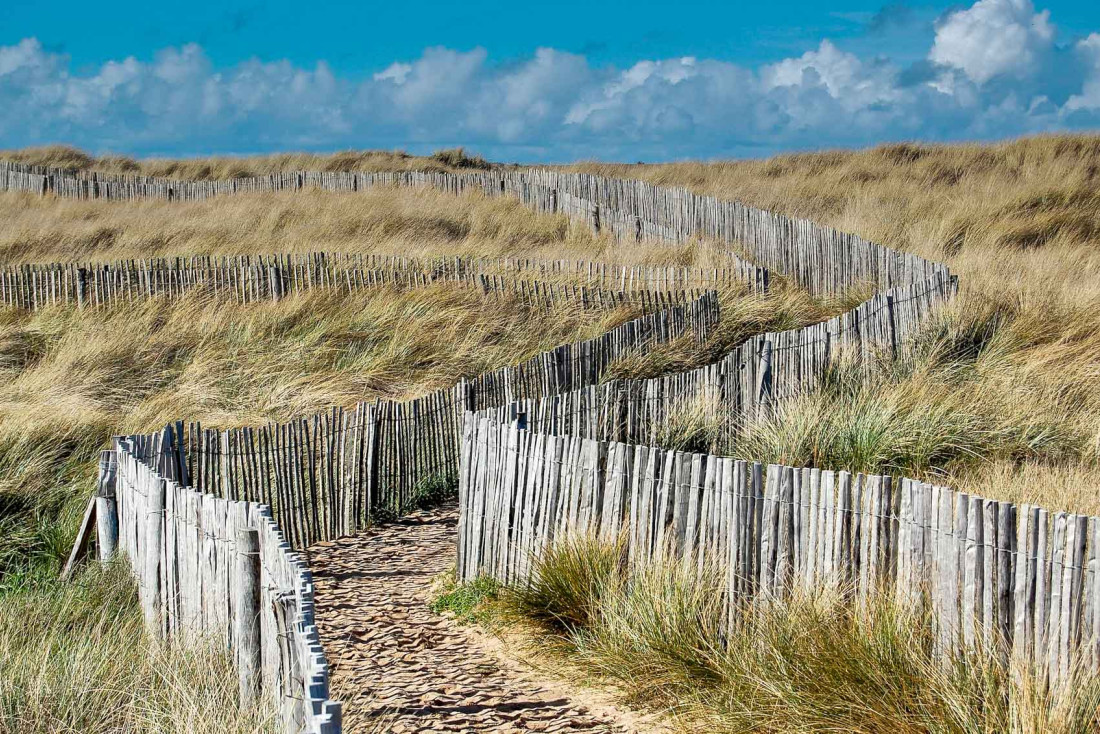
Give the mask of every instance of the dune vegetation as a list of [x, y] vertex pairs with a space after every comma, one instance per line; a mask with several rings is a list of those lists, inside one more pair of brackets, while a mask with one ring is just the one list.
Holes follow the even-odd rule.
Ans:
[[187, 650], [152, 645], [146, 638], [133, 582], [124, 563], [91, 568], [70, 585], [52, 584], [0, 595], [0, 660], [4, 665], [0, 681], [0, 731], [4, 734], [55, 734], [61, 732], [148, 732], [156, 734], [244, 734], [273, 731], [272, 714], [264, 707], [242, 709], [238, 706], [237, 673], [222, 650], [201, 644]]
[[690, 162], [655, 165], [577, 164], [571, 170], [640, 178], [664, 185], [678, 185], [833, 226], [949, 265], [960, 278], [960, 297], [931, 324], [923, 348], [911, 363], [883, 368], [873, 381], [839, 377], [761, 426], [749, 426], [743, 455], [842, 468], [910, 472], [989, 497], [1037, 503], [1052, 509], [1097, 513], [1100, 507], [1100, 304], [1100, 135], [1058, 135], [1027, 138], [989, 145], [893, 144], [865, 150], [782, 155], [764, 160]]
[[329, 154], [295, 152], [248, 156], [209, 156], [178, 159], [166, 158], [136, 159], [128, 156], [115, 154], [94, 155], [65, 144], [0, 151], [0, 160], [71, 170], [92, 170], [105, 173], [126, 174], [179, 179], [219, 179], [256, 176], [283, 172], [307, 170], [340, 171], [396, 171], [400, 170], [437, 171], [477, 170], [490, 168], [490, 164], [479, 156], [469, 155], [461, 148], [441, 150], [429, 156], [414, 156], [402, 151], [352, 150]]
[[[1058, 135], [985, 146], [892, 145], [863, 151], [788, 155], [766, 160], [656, 165], [577, 164], [574, 169], [678, 185], [811, 219], [949, 264], [961, 279], [961, 296], [932, 321], [909, 359], [860, 371], [839, 362], [821, 388], [727, 435], [688, 409], [664, 430], [665, 444], [771, 461], [926, 477], [992, 498], [1034, 502], [1053, 510], [1100, 513], [1100, 226], [1100, 137]], [[216, 306], [197, 297], [95, 312], [58, 308], [32, 313], [0, 312], [0, 609], [65, 608], [65, 590], [51, 583], [93, 483], [95, 456], [113, 433], [153, 429], [172, 418], [225, 426], [279, 420], [358, 400], [412, 397], [566, 341], [588, 337], [634, 315], [631, 311], [587, 312], [564, 305], [547, 313], [442, 285], [408, 291], [384, 290], [337, 298], [319, 293], [270, 304]], [[657, 569], [646, 584], [592, 578], [574, 599], [507, 596], [503, 620], [524, 619], [540, 640], [555, 640], [559, 665], [582, 665], [612, 683], [637, 685], [641, 702], [670, 708], [686, 728], [790, 730], [1020, 731], [1089, 729], [1098, 694], [1088, 686], [1059, 702], [970, 660], [947, 675], [930, 670], [912, 624], [887, 607], [861, 621], [828, 599], [807, 599], [788, 616], [755, 620], [762, 645], [719, 651], [706, 620], [716, 590]], [[360, 194], [251, 194], [190, 204], [85, 202], [0, 194], [0, 264], [184, 255], [328, 251], [587, 259], [629, 264], [719, 265], [721, 258], [708, 244], [623, 246], [560, 217], [536, 216], [509, 199], [381, 189]], [[486, 162], [452, 150], [429, 158], [377, 152], [143, 161], [52, 148], [2, 153], [0, 158], [63, 167], [193, 178], [257, 175], [286, 170], [482, 169]], [[709, 362], [750, 334], [816, 322], [853, 304], [817, 302], [781, 286], [766, 301], [723, 296], [723, 326], [705, 346], [685, 340], [615, 365], [610, 377], [648, 377]], [[119, 731], [118, 719], [86, 726], [0, 686], [0, 730], [85, 730]], [[0, 616], [0, 671], [13, 656], [54, 655], [48, 647], [28, 648], [15, 617]], [[130, 610], [123, 576], [91, 570], [78, 587]], [[61, 644], [64, 630], [101, 623], [83, 612], [37, 634]], [[608, 549], [584, 548], [585, 559], [591, 575]], [[115, 674], [105, 665], [79, 673], [92, 679]], [[656, 604], [667, 604], [668, 616], [643, 617]], [[140, 650], [136, 636], [116, 644]], [[249, 719], [225, 731], [263, 725]], [[161, 685], [145, 677], [133, 686]]]
[[688, 732], [975, 732], [1086, 732], [1100, 727], [1100, 679], [1082, 676], [1076, 685], [1049, 688], [1025, 671], [1002, 666], [995, 651], [979, 648], [942, 660], [932, 656], [934, 634], [928, 618], [897, 607], [886, 597], [864, 607], [853, 606], [840, 589], [798, 595], [780, 605], [738, 609], [729, 634], [723, 601], [724, 573], [705, 561], [701, 568], [672, 559], [651, 561], [633, 568], [624, 556], [625, 544], [578, 537], [551, 547], [537, 562], [531, 585], [501, 589], [482, 583], [448, 591], [440, 603], [466, 619], [501, 629], [541, 666], [581, 683], [608, 685], [624, 702], [641, 709], [662, 711], [678, 730]]
[[[135, 666], [148, 649], [125, 573], [87, 570], [71, 588], [55, 581], [94, 483], [98, 453], [114, 435], [155, 430], [170, 420], [201, 420], [204, 426], [258, 425], [364, 400], [411, 398], [565, 343], [589, 338], [640, 314], [632, 307], [597, 311], [566, 302], [547, 309], [445, 283], [410, 289], [384, 288], [345, 295], [314, 291], [272, 303], [231, 304], [196, 294], [179, 300], [157, 299], [100, 310], [55, 307], [33, 312], [0, 310], [0, 651], [0, 667], [17, 671], [17, 688], [0, 691], [0, 731], [193, 731], [194, 717], [176, 709], [190, 705], [220, 707], [216, 696], [231, 696], [233, 671], [214, 652], [160, 659], [154, 669]], [[431, 255], [590, 257], [602, 252], [613, 262], [698, 264], [720, 261], [713, 249], [700, 244], [652, 250], [618, 247], [559, 217], [536, 217], [512, 202], [411, 191], [379, 191], [357, 197], [313, 193], [239, 197], [183, 208], [151, 203], [70, 202], [13, 195], [0, 195], [0, 259], [7, 263], [123, 258], [162, 254], [336, 251]], [[841, 304], [817, 303], [797, 291], [780, 288], [768, 299], [742, 299], [734, 290], [721, 296], [727, 305], [745, 304], [708, 343], [698, 348], [688, 340], [669, 349], [685, 367], [703, 363], [748, 332], [810, 323], [833, 313]], [[190, 698], [167, 699], [156, 686], [191, 686], [184, 678], [205, 667], [217, 673]], [[247, 713], [213, 730], [227, 732], [268, 730], [267, 713]], [[86, 713], [75, 699], [58, 699], [55, 691], [91, 687], [113, 694], [86, 697]], [[32, 606], [55, 624], [30, 632], [23, 620]], [[78, 647], [71, 635], [101, 635], [95, 651]], [[134, 666], [139, 679], [118, 679], [118, 670], [108, 662]], [[46, 672], [26, 689], [34, 665]], [[90, 605], [71, 616], [65, 609], [85, 602]], [[99, 633], [101, 627], [118, 625], [119, 634]], [[136, 710], [136, 699], [148, 700], [149, 711]]]

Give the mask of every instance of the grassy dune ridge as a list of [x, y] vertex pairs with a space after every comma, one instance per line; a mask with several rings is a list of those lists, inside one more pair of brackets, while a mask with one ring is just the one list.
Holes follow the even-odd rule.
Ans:
[[[871, 240], [947, 263], [960, 278], [961, 296], [930, 326], [928, 349], [917, 363], [888, 371], [870, 385], [841, 379], [788, 409], [781, 418], [751, 430], [753, 458], [781, 458], [786, 463], [810, 462], [836, 469], [857, 466], [872, 470], [905, 470], [990, 497], [1037, 503], [1051, 509], [1100, 513], [1100, 258], [1100, 135], [1060, 135], [1026, 138], [990, 145], [890, 145], [864, 150], [783, 155], [764, 160], [689, 162], [656, 165], [578, 164], [569, 169], [613, 176], [628, 176], [732, 199], [857, 233]], [[918, 455], [929, 443], [953, 448], [942, 462]], [[823, 449], [826, 435], [835, 438], [831, 449]], [[808, 435], [827, 425], [817, 440]]]
[[276, 173], [309, 170], [336, 172], [361, 171], [394, 171], [407, 170], [448, 171], [489, 168], [490, 164], [480, 157], [468, 155], [462, 148], [440, 150], [429, 156], [415, 156], [402, 151], [348, 150], [330, 154], [295, 152], [248, 156], [204, 156], [180, 159], [162, 158], [137, 159], [118, 154], [93, 155], [68, 145], [50, 145], [21, 149], [0, 151], [0, 160], [65, 169], [168, 178], [198, 180], [252, 177]]

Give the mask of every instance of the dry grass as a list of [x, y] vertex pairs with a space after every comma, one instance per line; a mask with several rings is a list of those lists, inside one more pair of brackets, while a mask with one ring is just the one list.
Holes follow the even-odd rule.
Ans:
[[[783, 421], [746, 426], [738, 448], [760, 458], [941, 476], [964, 490], [1061, 509], [1100, 512], [1095, 488], [1100, 485], [1100, 206], [1100, 137], [1050, 137], [989, 146], [892, 146], [866, 151], [784, 156], [766, 161], [629, 166], [583, 164], [580, 169], [676, 184], [803, 216], [948, 263], [962, 277], [962, 297], [932, 326], [916, 360], [881, 368], [868, 380], [839, 368], [824, 389], [791, 406]], [[403, 294], [364, 294], [338, 301], [318, 296], [273, 305], [209, 308], [198, 302], [151, 303], [123, 312], [78, 314], [68, 310], [0, 315], [0, 563], [10, 587], [31, 584], [65, 549], [80, 502], [90, 489], [91, 459], [113, 431], [151, 428], [170, 417], [236, 424], [285, 417], [363, 398], [409, 396], [605, 328], [628, 314], [530, 313], [508, 303], [488, 310], [478, 296], [431, 289]], [[581, 603], [583, 618], [566, 637], [575, 660], [624, 683], [640, 700], [673, 707], [700, 730], [1074, 731], [1093, 727], [1097, 693], [1090, 684], [1055, 702], [1003, 678], [979, 660], [962, 661], [947, 676], [930, 667], [911, 625], [886, 607], [865, 621], [818, 600], [769, 619], [721, 656], [699, 621], [711, 612], [713, 588], [655, 570], [652, 583], [613, 583], [607, 595]], [[655, 264], [712, 264], [716, 255], [708, 246], [622, 247], [556, 217], [536, 217], [513, 201], [409, 191], [376, 191], [360, 195], [296, 194], [244, 196], [194, 204], [77, 202], [8, 195], [0, 196], [0, 263], [170, 254], [344, 251], [586, 258]], [[472, 165], [449, 153], [434, 161], [377, 153], [174, 161], [95, 160], [55, 148], [22, 156], [34, 162], [193, 178], [247, 175], [287, 169], [364, 170]], [[684, 344], [616, 366], [619, 376], [645, 376], [691, 366], [754, 329], [797, 325], [831, 313], [841, 304], [819, 304], [782, 290], [768, 303], [727, 307], [724, 330], [703, 350]], [[713, 438], [689, 416], [670, 440], [692, 442]]]
[[[935, 471], [962, 489], [998, 498], [1032, 501], [1053, 509], [1098, 513], [1100, 402], [1100, 135], [1032, 137], [994, 145], [893, 145], [855, 152], [836, 151], [781, 156], [767, 160], [625, 166], [585, 162], [571, 168], [606, 175], [628, 176], [730, 198], [859, 233], [869, 239], [948, 263], [961, 278], [961, 298], [936, 327], [935, 338], [955, 345], [934, 367], [882, 377], [874, 386], [817, 396], [788, 413], [792, 425], [751, 447], [764, 455], [800, 461], [827, 461], [828, 452], [809, 448], [808, 435], [826, 427], [839, 431], [873, 415], [887, 432], [906, 433], [902, 426], [932, 418], [940, 428], [953, 423], [939, 438], [959, 437], [955, 447], [932, 456], [934, 467], [905, 455], [874, 459], [877, 467]], [[830, 463], [860, 460], [849, 452], [831, 455]], [[855, 415], [852, 396], [862, 399], [863, 414]]]
[[[487, 300], [476, 291], [441, 284], [409, 291], [384, 289], [340, 296], [316, 292], [275, 303], [214, 305], [198, 296], [172, 302], [157, 299], [104, 312], [57, 308], [36, 312], [0, 311], [0, 626], [0, 732], [93, 731], [222, 732], [251, 731], [258, 720], [253, 714], [209, 720], [209, 710], [233, 710], [233, 670], [202, 650], [186, 655], [148, 655], [133, 598], [121, 574], [103, 580], [101, 586], [62, 589], [53, 581], [92, 486], [97, 455], [113, 434], [154, 429], [169, 419], [201, 419], [206, 425], [237, 425], [287, 419], [360, 399], [412, 397], [567, 342], [588, 338], [637, 315], [630, 308], [598, 313], [563, 304], [551, 310], [531, 309], [511, 300]], [[129, 257], [156, 254], [337, 250], [490, 255], [510, 252], [517, 241], [559, 255], [604, 245], [560, 219], [534, 217], [514, 203], [458, 199], [429, 192], [376, 192], [361, 196], [256, 196], [187, 208], [52, 201], [10, 196], [0, 213], [4, 261]], [[48, 630], [31, 627], [53, 620]]]
[[455, 384], [456, 380], [515, 362], [562, 343], [591, 337], [637, 314], [627, 309], [597, 313], [565, 304], [551, 310], [531, 309], [509, 300], [487, 300], [475, 291], [440, 285], [409, 291], [379, 290], [346, 297], [316, 293], [271, 304], [211, 306], [199, 297], [171, 303], [157, 300], [115, 310], [82, 312], [64, 307], [34, 313], [0, 312], [0, 485], [0, 576], [41, 556], [47, 573], [63, 554], [82, 503], [89, 491], [95, 456], [114, 433], [152, 430], [172, 419], [199, 420], [208, 425], [246, 425], [307, 415], [335, 404], [348, 405], [375, 398], [405, 398]]
[[765, 160], [626, 166], [593, 163], [574, 166], [577, 170], [641, 178], [660, 184], [686, 186], [698, 192], [742, 200], [753, 205], [802, 217], [860, 234], [872, 240], [948, 263], [960, 275], [965, 288], [984, 294], [1010, 292], [1023, 299], [1055, 291], [1070, 303], [1090, 307], [1100, 294], [1098, 244], [1100, 233], [1100, 135], [1031, 137], [995, 145], [893, 145], [853, 152], [836, 151], [780, 156]]
[[[990, 651], [977, 651], [942, 661], [931, 656], [933, 633], [928, 621], [896, 608], [886, 598], [859, 610], [833, 592], [795, 598], [781, 605], [744, 609], [732, 634], [725, 633], [722, 594], [725, 576], [718, 565], [660, 561], [628, 571], [622, 545], [576, 537], [553, 546], [536, 561], [532, 585], [496, 592], [484, 583], [469, 590], [491, 622], [527, 631], [531, 655], [550, 670], [584, 684], [610, 685], [632, 707], [664, 713], [675, 730], [685, 732], [959, 732], [1085, 732], [1100, 726], [1100, 681], [1085, 676], [1075, 685], [1049, 691], [1024, 671], [1008, 671]], [[450, 590], [451, 597], [463, 595], [466, 587]]]
[[624, 245], [570, 221], [565, 216], [536, 215], [512, 198], [492, 198], [477, 194], [459, 197], [429, 189], [394, 189], [352, 193], [314, 192], [241, 195], [185, 204], [151, 201], [126, 203], [69, 200], [8, 193], [0, 194], [0, 266], [20, 263], [209, 254], [259, 254], [328, 251], [431, 256], [456, 255], [601, 260], [609, 263], [721, 267], [727, 264], [716, 248], [697, 243], [678, 245]]
[[698, 343], [692, 333], [669, 343], [631, 354], [609, 365], [603, 379], [647, 379], [689, 370], [716, 362], [750, 337], [761, 333], [800, 328], [826, 320], [849, 309], [851, 305], [847, 298], [815, 300], [804, 291], [780, 281], [763, 297], [741, 297], [737, 289], [720, 290], [721, 318], [705, 342]]
[[14, 594], [0, 595], [0, 734], [126, 734], [142, 732], [161, 734], [257, 734], [276, 730], [270, 712], [262, 709], [238, 710], [237, 675], [225, 653], [213, 645], [200, 644], [187, 651], [151, 647], [146, 641], [135, 592], [126, 567], [119, 565], [104, 569], [90, 568], [69, 585], [53, 582]]

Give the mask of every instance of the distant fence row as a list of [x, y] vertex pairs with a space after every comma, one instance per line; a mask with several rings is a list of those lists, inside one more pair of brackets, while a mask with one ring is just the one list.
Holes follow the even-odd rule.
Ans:
[[862, 604], [883, 593], [919, 615], [930, 613], [936, 655], [977, 648], [1026, 666], [1052, 684], [1071, 684], [1075, 674], [1100, 672], [1100, 519], [987, 499], [912, 479], [745, 462], [724, 457], [664, 450], [654, 447], [532, 432], [469, 413], [465, 419], [461, 452], [458, 575], [467, 581], [483, 576], [518, 585], [530, 580], [533, 562], [554, 542], [576, 537], [625, 538], [631, 561], [673, 557], [691, 566], [713, 561], [724, 569], [730, 624], [745, 604], [778, 602], [797, 592], [812, 594], [830, 588]]
[[736, 261], [728, 268], [642, 267], [613, 267], [603, 263], [475, 258], [416, 258], [352, 253], [313, 253], [301, 255], [198, 256], [91, 263], [28, 264], [0, 270], [0, 304], [31, 310], [61, 304], [96, 307], [161, 296], [180, 297], [194, 292], [240, 303], [277, 301], [286, 296], [319, 290], [346, 293], [383, 287], [414, 288], [443, 282], [476, 288], [489, 295], [510, 295], [530, 305], [547, 306], [568, 302], [584, 308], [609, 307], [631, 304], [650, 310], [699, 298], [704, 290], [718, 287], [759, 292], [768, 291], [768, 271]]
[[274, 704], [281, 730], [291, 733], [335, 734], [341, 730], [341, 705], [329, 699], [329, 672], [314, 618], [313, 584], [306, 562], [291, 550], [268, 507], [254, 502], [221, 499], [189, 487], [183, 468], [183, 447], [170, 427], [162, 435], [121, 437], [101, 461], [100, 502], [114, 506], [100, 517], [117, 517], [117, 525], [100, 524], [100, 548], [116, 549], [126, 557], [136, 579], [147, 628], [156, 638], [186, 645], [211, 639], [229, 651], [238, 671], [241, 700], [246, 703], [266, 698]]
[[561, 213], [586, 222], [597, 231], [611, 231], [620, 240], [639, 241], [652, 237], [678, 243], [699, 235], [713, 239], [741, 251], [750, 262], [791, 278], [815, 295], [836, 294], [868, 282], [883, 290], [922, 281], [948, 272], [945, 265], [879, 245], [853, 234], [715, 197], [698, 195], [686, 189], [660, 186], [641, 181], [537, 169], [454, 174], [415, 172], [358, 173], [292, 172], [252, 178], [211, 181], [177, 181], [125, 175], [109, 175], [0, 163], [0, 190], [27, 191], [73, 198], [199, 200], [240, 192], [292, 191], [313, 188], [335, 191], [362, 191], [378, 186], [426, 186], [453, 193], [479, 191], [489, 196], [512, 195], [537, 212]]

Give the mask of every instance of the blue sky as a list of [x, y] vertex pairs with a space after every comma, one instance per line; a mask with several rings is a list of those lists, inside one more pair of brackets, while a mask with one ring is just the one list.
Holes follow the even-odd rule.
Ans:
[[1093, 0], [983, 0], [955, 5], [867, 2], [669, 3], [560, 0], [552, 4], [508, 3], [260, 3], [234, 0], [205, 4], [119, 0], [107, 4], [10, 0], [0, 6], [0, 148], [65, 141], [99, 152], [178, 155], [295, 149], [402, 148], [416, 153], [458, 144], [500, 160], [559, 161], [583, 158], [658, 160], [766, 155], [777, 151], [859, 146], [894, 140], [992, 139], [1036, 132], [1100, 128], [1100, 4]]

